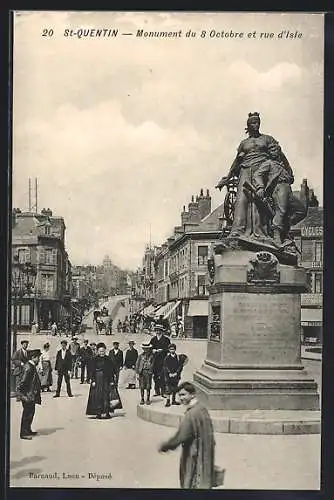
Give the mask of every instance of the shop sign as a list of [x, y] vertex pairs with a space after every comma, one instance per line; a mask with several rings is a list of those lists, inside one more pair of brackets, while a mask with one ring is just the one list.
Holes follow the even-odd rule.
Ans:
[[322, 237], [323, 235], [323, 226], [305, 226], [301, 228], [301, 236], [304, 237], [308, 238], [317, 237]]

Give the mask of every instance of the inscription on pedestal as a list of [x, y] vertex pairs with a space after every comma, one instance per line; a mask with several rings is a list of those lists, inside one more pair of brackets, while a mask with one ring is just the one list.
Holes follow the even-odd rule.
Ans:
[[258, 365], [283, 364], [294, 364], [300, 362], [300, 296], [295, 294], [281, 294], [277, 295], [236, 293], [223, 293], [224, 308], [223, 331], [224, 339], [222, 357], [223, 364], [251, 364]]

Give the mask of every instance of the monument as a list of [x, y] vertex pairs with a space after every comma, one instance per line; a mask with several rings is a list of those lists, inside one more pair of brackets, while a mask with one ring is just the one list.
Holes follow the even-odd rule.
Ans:
[[306, 372], [301, 361], [301, 337], [300, 333], [301, 293], [307, 292], [305, 270], [298, 266], [297, 248], [289, 233], [290, 227], [305, 218], [308, 208], [308, 193], [306, 185], [300, 199], [294, 197], [291, 186], [294, 181], [293, 172], [279, 144], [273, 137], [260, 133], [260, 113], [249, 113], [246, 130], [248, 137], [239, 144], [237, 155], [228, 175], [223, 177], [216, 187], [220, 189], [227, 185], [228, 193], [224, 204], [225, 218], [229, 227], [222, 232], [221, 240], [212, 250], [208, 263], [208, 268], [211, 284], [209, 291], [209, 334], [206, 359], [200, 369], [194, 373], [194, 380], [200, 396], [211, 410], [319, 410], [319, 397], [316, 383]]

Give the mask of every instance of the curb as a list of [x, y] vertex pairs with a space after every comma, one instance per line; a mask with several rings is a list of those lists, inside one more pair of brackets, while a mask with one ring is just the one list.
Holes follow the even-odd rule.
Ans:
[[[270, 411], [266, 412], [266, 418], [259, 418], [259, 413], [255, 410], [247, 413], [239, 411], [238, 416], [229, 416], [217, 411], [210, 411], [215, 432], [233, 434], [281, 435], [296, 435], [317, 434], [321, 434], [321, 419], [320, 412], [314, 411], [314, 416], [310, 417], [307, 412], [300, 410], [295, 410], [298, 414], [291, 418], [291, 411], [288, 415], [284, 410], [281, 415], [275, 417], [278, 411], [273, 411], [273, 416], [270, 415]], [[147, 406], [137, 405], [137, 416], [141, 419], [153, 423], [170, 427], [178, 427], [183, 417], [183, 413], [164, 411], [164, 408], [155, 409]]]

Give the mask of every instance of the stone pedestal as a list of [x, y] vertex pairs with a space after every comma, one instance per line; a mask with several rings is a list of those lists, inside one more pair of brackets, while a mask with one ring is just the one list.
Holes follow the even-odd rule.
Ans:
[[[214, 256], [214, 280], [210, 289], [209, 306], [209, 336], [206, 358], [202, 366], [194, 375], [194, 380], [201, 398], [210, 409], [247, 410], [259, 409], [292, 410], [319, 410], [319, 397], [316, 383], [306, 372], [301, 363], [300, 323], [301, 309], [300, 296], [305, 290], [305, 270], [296, 266], [280, 264], [274, 256], [267, 252], [259, 254], [245, 250], [225, 249], [221, 254]], [[271, 258], [271, 267], [265, 260]]]

